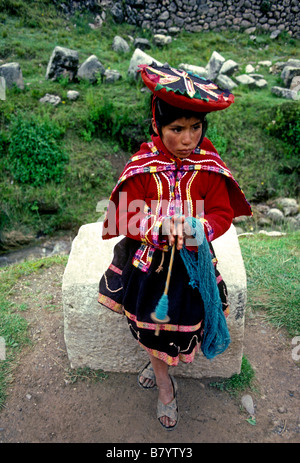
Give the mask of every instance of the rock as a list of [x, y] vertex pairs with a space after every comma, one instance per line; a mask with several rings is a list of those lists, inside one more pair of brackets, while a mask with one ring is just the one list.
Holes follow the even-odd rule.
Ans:
[[249, 415], [253, 416], [255, 415], [255, 411], [252, 397], [248, 394], [243, 396], [242, 395], [241, 402], [243, 406], [249, 414]]
[[283, 414], [287, 412], [287, 408], [282, 406], [278, 408], [278, 412], [281, 414]]
[[294, 76], [291, 82], [290, 86], [290, 90], [292, 90], [296, 92], [299, 92], [300, 90], [300, 76]]
[[47, 93], [44, 97], [40, 98], [39, 102], [45, 104], [43, 103], [48, 103], [54, 105], [52, 106], [56, 106], [60, 104], [61, 103], [61, 99], [58, 95], [54, 95], [50, 94]]
[[9, 232], [3, 232], [1, 236], [1, 247], [6, 250], [17, 247], [26, 245], [33, 241], [35, 236], [31, 235], [26, 235], [21, 232], [22, 231], [15, 230], [13, 230]]
[[0, 100], [3, 100], [3, 102], [6, 98], [6, 87], [5, 78], [2, 76], [0, 76]]
[[271, 225], [272, 223], [270, 219], [264, 217], [260, 217], [257, 222], [258, 226], [263, 227]]
[[248, 64], [245, 69], [246, 74], [250, 74], [254, 72], [255, 70], [255, 69], [252, 64]]
[[115, 22], [121, 24], [124, 20], [124, 16], [121, 2], [115, 2], [111, 8], [110, 11]]
[[45, 79], [57, 80], [59, 76], [66, 77], [71, 81], [73, 81], [77, 75], [79, 59], [78, 56], [78, 52], [64, 47], [56, 46], [53, 51], [48, 63]]
[[259, 233], [259, 234], [263, 234], [271, 237], [278, 237], [285, 236], [286, 234], [286, 233], [278, 231], [269, 231], [269, 232], [264, 230], [260, 230]]
[[103, 76], [105, 72], [105, 68], [95, 55], [92, 55], [79, 67], [77, 77], [83, 80], [87, 80], [91, 83], [96, 83], [99, 77], [99, 76]]
[[300, 67], [286, 66], [285, 66], [281, 74], [281, 78], [284, 82], [284, 84], [288, 89], [290, 86], [292, 81], [295, 76], [300, 76]]
[[283, 221], [284, 217], [283, 212], [276, 208], [272, 208], [268, 211], [267, 216], [268, 218], [272, 220], [272, 222], [277, 223], [279, 223]]
[[264, 61], [260, 61], [259, 60], [258, 65], [264, 66], [270, 68], [272, 65], [272, 61], [266, 60]]
[[100, 15], [97, 15], [95, 18], [94, 23], [89, 23], [90, 28], [94, 30], [100, 29], [102, 27], [103, 21], [103, 20]]
[[235, 78], [238, 83], [242, 85], [246, 85], [250, 87], [250, 88], [254, 88], [256, 86], [256, 82], [253, 78], [246, 74], [241, 74], [243, 75], [240, 75]]
[[[73, 369], [86, 366], [95, 369], [101, 369], [105, 371], [136, 373], [145, 362], [147, 355], [130, 334], [127, 322], [125, 318], [97, 303], [99, 280], [111, 262], [114, 246], [121, 238], [116, 238], [106, 241], [101, 241], [102, 221], [82, 226], [72, 245], [71, 251], [63, 277], [62, 290], [64, 317], [64, 336], [69, 360]], [[230, 313], [227, 320], [232, 342], [226, 351], [211, 361], [204, 358], [202, 354], [197, 355], [193, 363], [189, 364], [180, 364], [176, 369], [176, 375], [195, 378], [220, 377], [227, 378], [240, 371], [243, 352], [244, 322], [246, 295], [246, 274], [238, 240], [234, 226], [229, 229], [222, 237], [215, 239], [213, 243], [218, 262], [219, 271], [226, 282], [229, 297]], [[111, 333], [115, 334], [114, 339], [111, 343]]]
[[230, 59], [226, 61], [225, 61], [222, 66], [219, 72], [221, 73], [219, 74], [225, 74], [228, 76], [232, 76], [234, 72], [235, 72], [238, 70], [239, 66], [234, 60]]
[[109, 83], [113, 83], [114, 82], [121, 79], [122, 77], [121, 75], [117, 70], [107, 69], [104, 74], [104, 76], [105, 82]]
[[204, 67], [191, 65], [183, 63], [182, 62], [179, 66], [179, 69], [185, 70], [186, 72], [190, 72], [197, 75], [201, 77], [206, 77], [208, 76], [208, 72]]
[[116, 52], [121, 52], [125, 53], [129, 52], [130, 48], [126, 40], [119, 36], [115, 36], [113, 40], [112, 49]]
[[286, 222], [290, 228], [290, 229], [295, 230], [299, 230], [300, 228], [300, 221], [298, 220], [294, 217], [287, 217], [286, 220]]
[[217, 85], [218, 85], [223, 89], [227, 89], [230, 91], [232, 91], [237, 85], [230, 77], [224, 74], [219, 74], [215, 80], [216, 80]]
[[283, 212], [284, 216], [293, 216], [298, 214], [299, 210], [299, 206], [296, 200], [297, 199], [289, 198], [281, 198], [277, 200], [277, 205], [283, 209]]
[[141, 64], [146, 64], [150, 65], [154, 62], [158, 64], [158, 65], [162, 65], [162, 63], [161, 63], [150, 56], [138, 48], [136, 48], [131, 58], [128, 70], [128, 74], [129, 76], [134, 78], [135, 80], [138, 76], [138, 66]]
[[78, 91], [73, 90], [69, 90], [67, 93], [67, 98], [71, 101], [75, 101], [79, 98], [80, 94]]
[[172, 38], [173, 37], [162, 34], [156, 34], [153, 36], [153, 40], [155, 45], [163, 47], [164, 46], [171, 43], [172, 42]]
[[275, 86], [271, 88], [271, 92], [277, 96], [288, 99], [295, 100], [299, 100], [300, 98], [300, 97], [296, 91], [285, 88]]
[[276, 39], [280, 34], [282, 32], [278, 29], [275, 29], [277, 30], [272, 31], [270, 35], [271, 40], [272, 39]]
[[207, 75], [209, 79], [214, 80], [220, 71], [220, 70], [222, 66], [226, 59], [217, 52], [215, 50], [212, 54], [210, 59], [206, 67], [207, 71]]
[[268, 86], [268, 82], [264, 79], [257, 79], [259, 80], [255, 80], [255, 86], [258, 88], [264, 88]]
[[136, 38], [134, 41], [134, 47], [142, 50], [151, 49], [151, 45], [148, 39], [142, 38]]
[[22, 72], [19, 63], [15, 62], [11, 62], [13, 63], [7, 63], [0, 66], [0, 76], [4, 77], [5, 81], [5, 86], [8, 88], [12, 88], [14, 84], [15, 85], [20, 89], [24, 90], [24, 84]]

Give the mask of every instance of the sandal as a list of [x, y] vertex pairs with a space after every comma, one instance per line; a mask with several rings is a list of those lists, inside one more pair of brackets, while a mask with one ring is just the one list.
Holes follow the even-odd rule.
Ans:
[[[167, 404], [163, 404], [158, 398], [157, 411], [157, 417], [160, 423], [163, 428], [169, 431], [173, 430], [177, 426], [179, 419], [178, 413], [177, 392], [178, 387], [175, 378], [172, 376], [170, 376], [173, 387], [174, 394], [174, 398]], [[174, 421], [176, 421], [175, 425], [171, 426], [166, 426], [161, 422], [160, 418], [164, 417], [162, 416], [166, 416], [169, 418]]]
[[[144, 389], [152, 389], [156, 387], [156, 379], [150, 360], [142, 369], [139, 373], [138, 376], [138, 385]], [[154, 383], [153, 385], [149, 386], [143, 384], [140, 380], [140, 377], [143, 376], [144, 378], [152, 380]]]

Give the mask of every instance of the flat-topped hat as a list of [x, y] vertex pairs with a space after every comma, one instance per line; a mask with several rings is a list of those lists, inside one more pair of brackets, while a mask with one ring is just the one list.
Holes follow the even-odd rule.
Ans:
[[190, 72], [180, 69], [173, 68], [167, 64], [160, 66], [153, 62], [151, 65], [139, 65], [141, 76], [146, 86], [158, 97], [173, 106], [197, 112], [210, 112], [224, 109], [231, 105], [234, 101], [234, 96], [226, 89], [221, 89], [218, 85], [207, 79]]

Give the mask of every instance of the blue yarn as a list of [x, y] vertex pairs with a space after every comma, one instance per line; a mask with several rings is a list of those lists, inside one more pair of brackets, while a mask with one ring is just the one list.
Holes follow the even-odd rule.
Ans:
[[188, 251], [185, 246], [179, 251], [182, 258], [190, 278], [189, 284], [194, 288], [198, 288], [204, 304], [204, 331], [201, 349], [206, 358], [211, 359], [226, 350], [230, 342], [230, 336], [223, 310], [215, 275], [214, 267], [211, 258], [211, 254], [209, 246], [205, 236], [202, 224], [196, 219], [188, 216], [185, 220], [190, 226], [193, 232], [193, 237], [197, 240], [198, 252]]
[[158, 320], [163, 320], [166, 318], [168, 311], [168, 298], [167, 294], [163, 294], [158, 302], [158, 303], [155, 310], [155, 314]]

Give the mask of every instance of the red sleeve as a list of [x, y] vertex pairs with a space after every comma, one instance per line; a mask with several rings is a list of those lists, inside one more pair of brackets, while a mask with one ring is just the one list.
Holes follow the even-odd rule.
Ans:
[[217, 238], [226, 232], [229, 228], [232, 222], [233, 216], [233, 211], [231, 207], [225, 177], [221, 175], [212, 172], [208, 174], [206, 194], [204, 200], [204, 218], [200, 219], [204, 226], [207, 239], [211, 241]]

